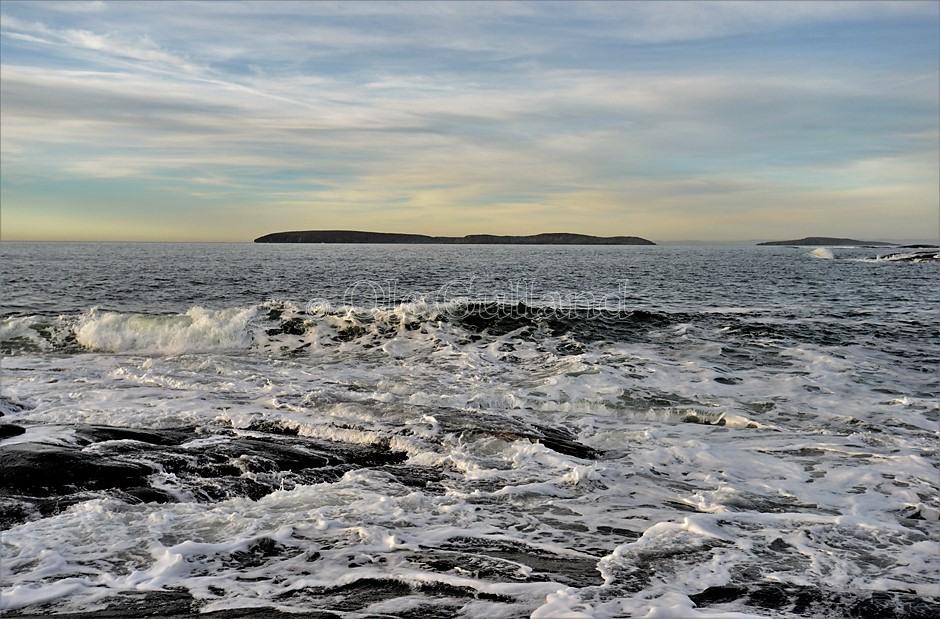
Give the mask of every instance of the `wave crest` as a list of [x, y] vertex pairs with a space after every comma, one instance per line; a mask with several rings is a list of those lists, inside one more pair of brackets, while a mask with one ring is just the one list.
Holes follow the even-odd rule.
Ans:
[[95, 307], [81, 315], [74, 327], [76, 340], [85, 350], [109, 352], [129, 352], [149, 354], [174, 354], [236, 350], [250, 347], [252, 339], [248, 325], [257, 313], [255, 307], [210, 310], [196, 305], [184, 314], [166, 315], [125, 314], [113, 312], [101, 312]]

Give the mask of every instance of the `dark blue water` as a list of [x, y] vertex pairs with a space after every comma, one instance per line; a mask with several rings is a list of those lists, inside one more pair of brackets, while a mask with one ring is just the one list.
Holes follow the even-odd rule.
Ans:
[[926, 265], [873, 264], [851, 260], [879, 255], [875, 249], [837, 249], [837, 261], [811, 258], [808, 248], [731, 246], [705, 247], [422, 246], [378, 245], [35, 243], [4, 242], [0, 247], [0, 275], [3, 288], [3, 314], [77, 312], [93, 306], [116, 311], [158, 313], [181, 312], [196, 304], [218, 308], [280, 299], [302, 305], [314, 297], [340, 302], [346, 290], [357, 282], [368, 282], [399, 297], [430, 296], [444, 291], [483, 298], [528, 296], [538, 302], [554, 293], [585, 298], [623, 297], [632, 307], [659, 310], [694, 311], [734, 307], [821, 311], [857, 310], [875, 306], [899, 311], [938, 302], [936, 268]]

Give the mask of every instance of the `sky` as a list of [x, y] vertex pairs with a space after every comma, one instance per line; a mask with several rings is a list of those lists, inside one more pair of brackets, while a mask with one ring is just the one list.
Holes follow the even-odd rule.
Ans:
[[785, 239], [819, 235], [888, 240], [936, 239], [940, 233], [940, 2], [924, 2], [195, 2], [1, 1], [0, 12], [0, 238], [6, 240], [244, 241], [282, 230], [345, 229], [450, 235], [558, 232], [641, 236], [655, 241]]

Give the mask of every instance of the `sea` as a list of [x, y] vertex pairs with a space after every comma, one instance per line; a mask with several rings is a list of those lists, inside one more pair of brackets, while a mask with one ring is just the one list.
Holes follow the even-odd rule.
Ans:
[[5, 616], [80, 613], [86, 616], [234, 616], [555, 618], [568, 617], [937, 617], [940, 605], [940, 262], [865, 247], [336, 245], [3, 242], [0, 246], [2, 384], [0, 462], [0, 606]]

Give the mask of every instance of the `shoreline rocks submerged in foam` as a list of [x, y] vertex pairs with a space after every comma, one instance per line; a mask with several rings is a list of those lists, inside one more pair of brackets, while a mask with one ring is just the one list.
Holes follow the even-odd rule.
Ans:
[[[359, 444], [299, 436], [296, 428], [259, 423], [240, 433], [202, 427], [147, 429], [80, 424], [58, 427], [71, 440], [24, 437], [12, 444], [4, 444], [0, 457], [0, 475], [8, 481], [0, 491], [0, 524], [5, 529], [35, 519], [54, 515], [70, 506], [95, 497], [116, 496], [132, 503], [158, 503], [179, 502], [182, 497], [199, 502], [215, 502], [239, 496], [256, 500], [276, 490], [306, 484], [336, 481], [347, 472], [364, 468], [380, 469], [405, 486], [431, 491], [443, 478], [432, 468], [405, 465], [406, 455], [383, 443]], [[554, 452], [589, 460], [599, 457], [597, 451], [578, 442], [571, 433], [562, 428], [478, 415], [472, 428], [441, 415], [442, 425], [469, 438], [486, 435], [509, 441], [522, 440], [541, 444]], [[23, 436], [31, 427], [0, 423], [0, 440]], [[151, 475], [171, 477], [154, 487]]]

